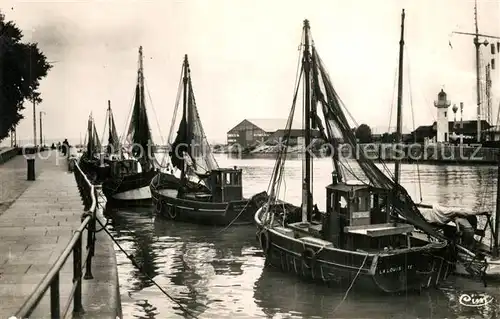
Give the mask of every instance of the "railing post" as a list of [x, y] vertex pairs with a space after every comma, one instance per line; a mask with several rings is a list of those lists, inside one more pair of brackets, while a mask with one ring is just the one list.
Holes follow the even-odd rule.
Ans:
[[59, 272], [57, 272], [57, 273], [54, 277], [51, 283], [50, 290], [50, 297], [51, 319], [60, 319], [61, 314], [60, 311], [60, 303], [59, 282]]
[[85, 272], [84, 279], [87, 280], [93, 279], [92, 270], [91, 268], [92, 264], [92, 258], [94, 254], [94, 240], [95, 228], [94, 219], [94, 215], [92, 212], [92, 216], [88, 224], [87, 229], [87, 246], [88, 252], [86, 262]]
[[80, 235], [73, 249], [73, 283], [76, 283], [76, 287], [75, 292], [73, 299], [73, 314], [83, 313], [84, 311], [82, 304], [82, 281], [81, 283], [82, 277], [82, 232], [78, 235]]
[[90, 221], [88, 225], [87, 238], [87, 246], [89, 250], [88, 256], [86, 262], [86, 271], [84, 279], [88, 280], [93, 278], [91, 267], [92, 259], [94, 255], [95, 247], [95, 238], [96, 222], [97, 214], [98, 196], [100, 192], [100, 185], [95, 185], [93, 189], [96, 202], [96, 208], [91, 212], [92, 216]]

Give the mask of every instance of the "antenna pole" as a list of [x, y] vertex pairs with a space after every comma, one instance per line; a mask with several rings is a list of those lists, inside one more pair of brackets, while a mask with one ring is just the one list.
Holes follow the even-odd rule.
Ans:
[[311, 127], [311, 113], [310, 86], [310, 63], [309, 40], [309, 30], [310, 28], [308, 20], [304, 20], [305, 46], [303, 60], [305, 78], [304, 76], [305, 92], [305, 107], [304, 111], [305, 125], [305, 143], [306, 147], [305, 154], [305, 170], [302, 191], [303, 189], [302, 200], [303, 203], [302, 208], [302, 222], [307, 222], [310, 220], [312, 212], [311, 179], [311, 157], [308, 148], [311, 142], [311, 137], [310, 133]]
[[[397, 111], [396, 143], [397, 148], [401, 147], [402, 139], [402, 108], [403, 86], [403, 75], [404, 41], [404, 27], [405, 11], [403, 8], [401, 16], [401, 35], [399, 43], [399, 60], [398, 83]], [[395, 169], [395, 182], [399, 184], [400, 176], [400, 160], [396, 156]]]

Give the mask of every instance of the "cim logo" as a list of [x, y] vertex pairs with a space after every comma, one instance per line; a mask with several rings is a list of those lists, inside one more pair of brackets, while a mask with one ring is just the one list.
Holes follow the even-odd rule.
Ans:
[[492, 302], [494, 299], [493, 297], [488, 295], [484, 293], [471, 293], [469, 294], [462, 294], [459, 298], [459, 303], [464, 306], [469, 307], [481, 307], [486, 305]]

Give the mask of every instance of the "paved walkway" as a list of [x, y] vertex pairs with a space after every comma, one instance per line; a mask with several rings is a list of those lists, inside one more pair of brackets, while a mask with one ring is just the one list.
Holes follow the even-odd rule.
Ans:
[[[15, 313], [35, 288], [59, 256], [69, 241], [75, 229], [80, 226], [80, 217], [83, 211], [82, 203], [73, 174], [68, 172], [66, 160], [57, 153], [53, 151], [39, 154], [48, 157], [45, 161], [37, 157], [35, 161], [36, 173], [36, 181], [27, 181], [26, 159], [22, 156], [17, 156], [10, 161], [0, 166], [0, 298], [2, 306], [0, 308], [0, 318], [7, 318]], [[61, 296], [67, 296], [71, 289], [72, 267], [72, 257], [70, 256], [64, 268], [60, 278]], [[33, 313], [32, 318], [49, 318], [49, 290], [37, 310]], [[61, 309], [65, 305], [67, 298], [61, 297]]]
[[[22, 156], [17, 156], [4, 164], [0, 164], [0, 216], [28, 187], [33, 183], [27, 180], [27, 164], [26, 159]], [[36, 169], [35, 172], [38, 177], [40, 169]], [[39, 161], [36, 162], [37, 166], [39, 166]]]

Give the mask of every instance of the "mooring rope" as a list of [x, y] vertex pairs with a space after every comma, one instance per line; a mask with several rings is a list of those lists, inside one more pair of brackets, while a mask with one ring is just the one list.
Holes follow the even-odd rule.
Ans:
[[166, 296], [172, 301], [177, 304], [182, 311], [187, 315], [192, 318], [198, 318], [193, 312], [186, 308], [178, 301], [167, 292], [157, 283], [138, 265], [133, 256], [128, 254], [121, 246], [114, 237], [98, 218], [96, 218], [97, 221], [112, 240], [117, 246], [125, 255], [138, 270], [144, 275]]
[[228, 229], [241, 215], [246, 209], [248, 206], [251, 201], [252, 203], [253, 198], [251, 198], [247, 201], [246, 205], [243, 208], [229, 224], [218, 232], [218, 234], [222, 233]]
[[340, 302], [335, 308], [333, 312], [335, 313], [337, 310], [343, 303], [346, 299], [349, 293], [358, 277], [368, 257], [368, 254], [366, 254], [362, 264], [358, 270], [357, 274], [356, 274], [349, 287], [344, 295], [343, 299]]

